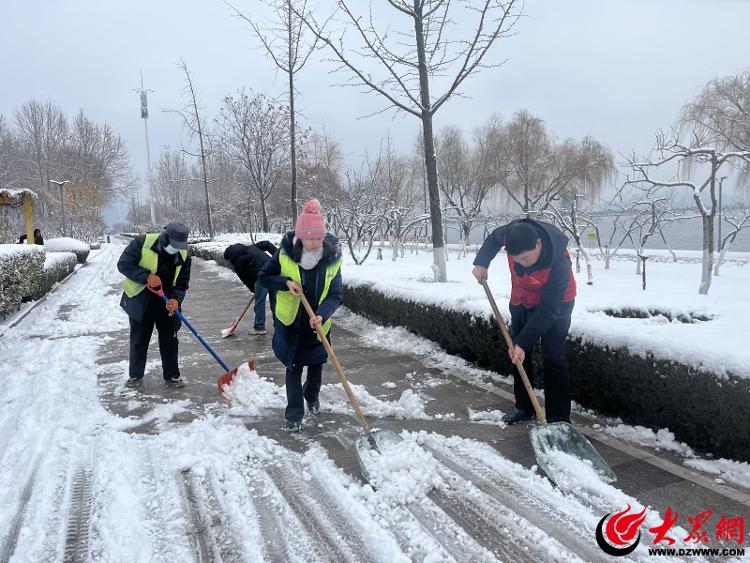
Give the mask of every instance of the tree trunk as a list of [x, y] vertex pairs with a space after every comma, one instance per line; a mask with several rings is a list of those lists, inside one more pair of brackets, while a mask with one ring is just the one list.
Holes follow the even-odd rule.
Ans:
[[266, 200], [261, 197], [260, 199], [261, 203], [261, 210], [263, 218], [263, 232], [268, 234], [269, 228], [268, 217], [266, 205]]
[[702, 270], [701, 282], [699, 288], [699, 295], [707, 295], [709, 291], [712, 279], [712, 270], [714, 255], [714, 217], [711, 213], [703, 216], [702, 220], [703, 226], [703, 247]]
[[730, 236], [725, 238], [721, 248], [721, 251], [715, 266], [714, 272], [714, 276], [718, 277], [720, 274], [720, 268], [723, 264], [725, 260], [725, 257], [729, 247], [734, 241], [736, 237], [737, 233], [736, 232]]
[[421, 115], [423, 135], [423, 141], [432, 230], [433, 264], [432, 268], [436, 282], [447, 282], [445, 255], [443, 247], [443, 231], [437, 168], [433, 134], [433, 117], [429, 89], [429, 81], [426, 60], [423, 24], [423, 4], [418, 0], [414, 0], [414, 10], [416, 14], [414, 18], [420, 89], [420, 96], [422, 108]]
[[587, 285], [593, 285], [593, 271], [591, 262], [590, 257], [581, 244], [580, 237], [576, 237], [575, 241], [576, 241], [578, 251], [583, 257], [586, 264], [587, 272]]
[[[294, 72], [291, 59], [289, 62], [289, 85], [290, 107], [290, 122], [291, 156], [291, 222], [296, 221], [298, 207], [297, 202], [296, 154], [296, 142], [295, 119], [294, 90]], [[288, 2], [289, 18], [290, 25], [288, 26], [289, 42], [290, 47], [289, 51], [291, 56], [292, 35], [291, 26], [291, 2]]]

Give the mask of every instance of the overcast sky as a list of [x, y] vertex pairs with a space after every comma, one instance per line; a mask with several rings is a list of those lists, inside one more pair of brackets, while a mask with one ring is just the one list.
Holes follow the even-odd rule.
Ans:
[[[750, 0], [528, 0], [514, 37], [501, 41], [494, 52], [494, 60], [507, 58], [507, 64], [469, 79], [463, 91], [471, 98], [450, 100], [438, 113], [435, 125], [459, 124], [468, 132], [494, 112], [508, 118], [522, 107], [545, 119], [551, 132], [561, 138], [591, 134], [617, 152], [648, 151], [656, 128], [670, 126], [682, 105], [710, 79], [750, 68]], [[219, 0], [0, 0], [0, 50], [2, 54], [0, 112], [11, 119], [14, 110], [30, 98], [55, 101], [71, 116], [81, 108], [97, 121], [107, 121], [127, 142], [134, 169], [142, 174], [146, 169], [143, 125], [139, 113], [139, 70], [143, 71], [146, 87], [155, 91], [149, 96], [152, 162], [165, 144], [179, 148], [186, 139], [177, 116], [159, 111], [166, 107], [180, 107], [183, 82], [175, 62], [181, 57], [188, 63], [203, 104], [212, 115], [225, 95], [243, 86], [274, 97], [285, 94], [284, 76], [276, 76], [270, 61], [259, 51], [247, 25], [233, 17], [229, 9]], [[324, 124], [341, 142], [351, 163], [367, 150], [373, 150], [389, 129], [399, 149], [410, 150], [419, 125], [416, 119], [403, 115], [394, 120], [389, 114], [363, 119], [357, 118], [383, 107], [379, 99], [354, 89], [330, 86], [336, 79], [325, 74], [330, 67], [318, 57], [303, 70], [297, 82], [301, 95], [298, 103], [307, 125], [317, 128]], [[257, 0], [236, 0], [232, 3], [244, 10], [256, 9]]]

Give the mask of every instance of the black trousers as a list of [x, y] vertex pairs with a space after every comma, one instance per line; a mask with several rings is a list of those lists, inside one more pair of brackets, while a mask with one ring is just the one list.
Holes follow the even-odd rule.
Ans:
[[286, 368], [286, 386], [287, 400], [288, 404], [285, 413], [285, 418], [290, 421], [301, 421], [304, 415], [304, 404], [303, 399], [310, 403], [318, 400], [322, 381], [322, 364], [307, 366], [307, 376], [304, 387], [301, 382], [302, 372], [304, 366], [300, 365], [295, 365], [291, 368]]
[[177, 317], [170, 317], [162, 300], [150, 295], [143, 317], [140, 322], [130, 319], [130, 352], [129, 377], [139, 379], [144, 376], [148, 347], [155, 325], [158, 332], [159, 348], [162, 364], [163, 378], [167, 379], [180, 376], [178, 365], [178, 346], [177, 331], [180, 325]]
[[[570, 326], [574, 300], [563, 304], [560, 316], [541, 336], [541, 344], [545, 400], [545, 413], [548, 422], [570, 421], [571, 400], [570, 395], [568, 365], [566, 354], [566, 339]], [[533, 406], [518, 370], [514, 369], [514, 391], [516, 407], [530, 413], [534, 412]], [[514, 336], [520, 333], [534, 309], [511, 305], [511, 334]], [[528, 350], [523, 365], [532, 385], [534, 381], [533, 352]]]

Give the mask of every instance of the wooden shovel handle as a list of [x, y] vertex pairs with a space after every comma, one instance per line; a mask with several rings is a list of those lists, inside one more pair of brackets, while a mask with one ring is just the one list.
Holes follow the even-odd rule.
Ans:
[[241, 321], [245, 314], [253, 303], [255, 298], [255, 294], [251, 294], [250, 300], [244, 308], [239, 317], [239, 321], [240, 319]]
[[[354, 395], [349, 385], [342, 368], [323, 330], [322, 326], [316, 325], [316, 331], [328, 354], [335, 368], [342, 385], [355, 411], [356, 416], [366, 434], [370, 433], [369, 427], [363, 415], [358, 401]], [[311, 319], [315, 318], [316, 316], [304, 294], [300, 292], [299, 298]]]
[[[509, 350], [513, 348], [514, 344], [503, 319], [500, 313], [496, 302], [486, 281], [481, 282], [484, 289], [498, 324], [501, 330]], [[520, 362], [515, 364], [520, 374], [525, 387], [533, 405], [537, 418], [542, 424], [546, 424], [546, 417], [539, 403], [522, 363]]]

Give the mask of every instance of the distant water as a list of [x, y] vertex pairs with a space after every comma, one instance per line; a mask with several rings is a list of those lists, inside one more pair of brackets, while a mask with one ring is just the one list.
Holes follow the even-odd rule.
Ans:
[[[665, 236], [670, 247], [674, 250], [702, 250], [702, 226], [700, 218], [692, 218], [665, 224], [664, 229]], [[750, 252], [750, 227], [747, 227], [737, 235], [737, 237], [730, 247], [730, 251], [741, 251]], [[650, 237], [645, 248], [658, 249], [666, 249], [665, 245], [658, 233]], [[611, 230], [611, 220], [605, 218], [600, 225], [600, 230], [603, 241], [608, 241]], [[472, 232], [471, 243], [480, 245], [483, 241], [483, 229], [479, 227]], [[449, 229], [449, 242], [458, 242], [458, 236], [454, 230]], [[731, 225], [724, 223], [722, 227], [722, 237], [731, 232]], [[626, 248], [634, 248], [628, 239], [621, 247]], [[718, 238], [718, 228], [715, 228], [714, 244], [716, 248]], [[585, 246], [595, 246], [593, 242], [586, 241]], [[619, 237], [615, 240], [619, 243]]]

